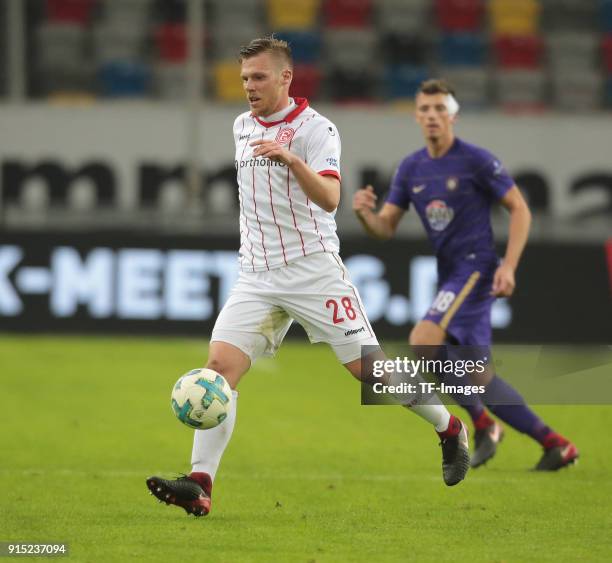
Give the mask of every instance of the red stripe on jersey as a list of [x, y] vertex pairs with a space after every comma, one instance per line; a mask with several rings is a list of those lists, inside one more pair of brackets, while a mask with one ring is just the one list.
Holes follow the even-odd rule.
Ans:
[[[243, 207], [242, 196], [240, 186], [240, 181], [238, 181], [239, 192], [238, 194], [239, 198], [239, 202], [240, 212], [243, 217], [244, 215], [243, 211]], [[245, 120], [243, 117], [242, 121], [242, 125], [241, 129], [239, 133], [239, 137], [240, 137], [244, 129], [245, 124]], [[239, 166], [237, 164], [237, 176], [238, 176], [237, 180], [238, 180], [241, 174], [241, 170]], [[241, 226], [239, 223], [240, 232], [241, 238], [243, 234], [243, 231]]]
[[345, 273], [345, 267], [344, 267], [334, 252], [332, 255], [338, 264], [341, 270], [343, 275], [342, 279], [347, 282], [353, 293], [361, 314], [368, 328], [369, 333], [372, 338], [374, 334], [370, 324], [368, 318], [365, 313], [363, 305], [354, 286], [350, 281], [346, 280]]
[[[306, 205], [310, 213], [310, 217], [314, 224], [315, 230], [319, 236], [319, 243], [323, 249], [323, 252], [328, 252], [323, 243], [323, 237], [319, 231], [319, 227], [317, 224], [317, 220], [313, 217], [312, 212], [310, 205], [310, 201], [305, 193], [306, 199]], [[295, 129], [296, 135], [300, 128], [305, 123], [311, 120], [314, 116], [311, 115], [308, 119], [306, 119]], [[302, 251], [304, 251], [303, 246], [302, 247]], [[303, 256], [306, 256], [305, 252]]]
[[[255, 183], [255, 165], [252, 168], [252, 179], [253, 197], [254, 209], [259, 228], [261, 235], [261, 240], [264, 253], [264, 257], [267, 269], [269, 270], [269, 267], [267, 259], [267, 253], [264, 240], [264, 235], [260, 220], [257, 212]], [[264, 135], [262, 132], [262, 140]]]
[[[288, 166], [287, 168], [287, 195], [289, 202], [290, 210], [293, 218], [294, 226], [298, 233], [300, 238], [303, 256], [306, 256], [303, 236], [300, 230], [297, 225], [297, 222], [295, 214], [293, 210], [292, 199], [290, 189], [290, 171]], [[295, 133], [294, 136], [289, 143], [287, 150], [290, 151], [293, 139], [295, 137]], [[296, 129], [296, 133], [302, 125], [302, 124]]]
[[273, 199], [272, 190], [270, 170], [270, 162], [268, 165], [268, 174], [269, 192], [271, 208], [274, 222], [278, 230], [283, 254], [283, 258], [286, 266], [288, 263], [286, 257], [285, 249], [283, 241], [282, 233], [280, 227], [277, 222], [275, 214]]
[[286, 116], [282, 119], [271, 122], [267, 122], [260, 119], [256, 115], [251, 114], [257, 121], [261, 125], [267, 128], [272, 127], [278, 125], [282, 123], [290, 123], [301, 113], [307, 108], [309, 104], [307, 99], [303, 98], [294, 97], [294, 100], [297, 105], [297, 107], [293, 110]]
[[322, 176], [332, 176], [336, 178], [340, 181], [341, 181], [341, 177], [339, 173], [337, 171], [333, 170], [324, 170], [317, 173]]
[[[248, 219], [246, 214], [244, 211], [244, 207], [242, 199], [242, 168], [238, 164], [239, 186], [239, 199], [241, 207], [242, 216], [245, 218], [245, 225], [247, 229], [247, 234], [246, 232], [247, 240], [251, 245], [250, 251], [253, 259], [251, 259], [253, 272], [255, 271], [254, 261], [253, 242], [250, 238], [250, 229], [248, 225]], [[244, 153], [249, 142], [246, 142], [242, 152], [240, 160], [242, 160], [244, 156]], [[254, 131], [256, 127], [256, 123], [254, 121], [253, 126], [253, 130], [249, 133], [249, 137]], [[243, 118], [243, 124], [241, 132], [244, 129], [245, 121]]]
[[310, 206], [310, 201], [308, 197], [306, 197], [306, 202], [312, 219], [314, 224], [316, 233], [319, 235], [320, 241], [319, 241], [322, 247], [324, 252], [328, 252], [327, 251], [323, 243], [323, 239], [321, 234], [318, 229], [318, 225], [316, 221], [316, 219], [313, 215], [312, 210]]

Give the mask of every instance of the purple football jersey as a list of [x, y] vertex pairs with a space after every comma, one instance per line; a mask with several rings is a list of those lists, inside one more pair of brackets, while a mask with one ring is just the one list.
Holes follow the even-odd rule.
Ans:
[[486, 150], [456, 138], [450, 150], [441, 158], [432, 158], [424, 148], [406, 157], [399, 166], [394, 176], [386, 201], [407, 210], [412, 204], [419, 216], [434, 247], [438, 261], [439, 269], [444, 270], [458, 260], [468, 259], [489, 261], [495, 257], [494, 241], [490, 218], [491, 204], [503, 197], [515, 183], [496, 157]]

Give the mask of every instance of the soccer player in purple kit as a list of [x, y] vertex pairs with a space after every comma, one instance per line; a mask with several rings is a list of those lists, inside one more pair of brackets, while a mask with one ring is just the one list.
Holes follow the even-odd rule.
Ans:
[[[371, 185], [354, 195], [353, 209], [368, 234], [382, 240], [392, 238], [404, 213], [412, 205], [419, 216], [436, 253], [438, 270], [438, 292], [427, 314], [412, 330], [409, 339], [412, 346], [439, 346], [446, 343], [467, 346], [489, 346], [491, 342], [491, 308], [496, 297], [510, 297], [515, 289], [515, 272], [528, 237], [531, 219], [528, 207], [520, 191], [497, 158], [488, 151], [457, 138], [454, 133], [454, 125], [459, 108], [452, 89], [442, 80], [428, 80], [421, 85], [416, 97], [416, 120], [422, 131], [427, 146], [403, 158], [395, 174], [385, 203], [379, 212], [375, 212], [377, 197]], [[475, 426], [475, 448], [471, 460], [472, 467], [478, 467], [493, 457], [503, 436], [503, 427], [490, 416], [485, 407], [513, 428], [528, 435], [542, 445], [545, 451], [534, 469], [553, 471], [573, 463], [579, 456], [576, 446], [545, 424], [527, 405], [519, 393], [497, 375], [491, 372], [482, 397], [459, 401], [469, 413]], [[496, 255], [490, 218], [491, 205], [498, 200], [510, 213], [509, 233], [505, 256], [501, 261]]]

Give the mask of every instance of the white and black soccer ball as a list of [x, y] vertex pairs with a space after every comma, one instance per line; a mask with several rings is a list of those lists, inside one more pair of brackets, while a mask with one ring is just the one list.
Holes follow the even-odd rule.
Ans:
[[232, 399], [232, 392], [228, 383], [222, 375], [210, 369], [203, 368], [191, 370], [180, 378], [173, 387], [171, 397], [171, 403], [173, 411], [179, 421], [194, 429], [209, 429], [221, 424], [229, 415]]

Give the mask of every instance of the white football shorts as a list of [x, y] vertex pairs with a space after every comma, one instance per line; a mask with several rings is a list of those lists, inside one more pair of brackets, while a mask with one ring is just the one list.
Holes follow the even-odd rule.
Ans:
[[362, 301], [355, 286], [351, 283], [348, 272], [338, 255], [321, 252], [297, 259], [282, 267], [262, 272], [240, 272], [239, 277], [217, 319], [211, 337], [211, 342], [220, 341], [234, 345], [250, 357], [252, 363], [260, 356], [273, 356], [283, 340], [294, 319], [305, 329], [311, 343], [324, 342], [330, 344], [340, 362], [345, 364], [361, 357], [361, 345], [378, 346], [378, 342], [365, 313]]

